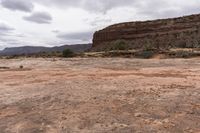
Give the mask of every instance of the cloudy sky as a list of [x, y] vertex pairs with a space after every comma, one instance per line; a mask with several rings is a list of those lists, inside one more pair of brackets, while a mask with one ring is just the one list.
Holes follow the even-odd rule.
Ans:
[[27, 45], [40, 46], [57, 46], [65, 44], [86, 43], [91, 42], [94, 31], [98, 30], [112, 24], [122, 22], [142, 20], [147, 20], [161, 18], [166, 18], [200, 13], [200, 0], [0, 0], [0, 49], [7, 47], [14, 47]]

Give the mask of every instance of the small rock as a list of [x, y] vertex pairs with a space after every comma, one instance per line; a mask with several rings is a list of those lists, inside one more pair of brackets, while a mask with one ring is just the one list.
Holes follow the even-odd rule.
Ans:
[[164, 125], [164, 128], [168, 128], [168, 126], [166, 125]]
[[160, 126], [164, 124], [162, 122], [158, 120], [154, 120], [154, 122], [153, 123], [158, 126]]
[[193, 132], [192, 128], [191, 130], [189, 130], [190, 133], [194, 133]]
[[19, 68], [22, 69], [24, 68], [23, 65], [20, 65]]
[[165, 123], [169, 123], [169, 119], [164, 119], [163, 122]]
[[141, 117], [142, 115], [142, 113], [135, 113], [135, 115], [133, 116], [137, 117]]
[[147, 119], [143, 121], [146, 123], [144, 124], [150, 124], [151, 122], [151, 120]]

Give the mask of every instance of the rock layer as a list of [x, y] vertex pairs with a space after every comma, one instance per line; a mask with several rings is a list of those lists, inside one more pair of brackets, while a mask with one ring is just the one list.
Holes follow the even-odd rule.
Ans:
[[93, 39], [93, 48], [98, 47], [111, 45], [111, 43], [117, 40], [125, 40], [129, 45], [129, 47], [134, 48], [142, 48], [146, 46], [147, 45], [151, 47], [158, 48], [182, 47], [199, 47], [200, 41], [200, 14], [196, 15], [186, 16], [183, 17], [167, 19], [163, 19], [150, 21], [138, 22], [131, 22], [116, 24], [108, 27], [102, 30], [95, 32]]

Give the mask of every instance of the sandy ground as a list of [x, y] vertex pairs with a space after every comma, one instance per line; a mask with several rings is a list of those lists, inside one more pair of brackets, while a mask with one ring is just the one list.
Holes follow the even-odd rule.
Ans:
[[[73, 59], [16, 59], [8, 60], [0, 59], [0, 133], [152, 133], [156, 132], [165, 133], [200, 133], [200, 59], [170, 59], [160, 60], [156, 59], [144, 60], [140, 59], [106, 58], [97, 58], [83, 59], [75, 58]], [[20, 64], [24, 66], [24, 69], [19, 69]], [[9, 69], [2, 67], [11, 67]]]

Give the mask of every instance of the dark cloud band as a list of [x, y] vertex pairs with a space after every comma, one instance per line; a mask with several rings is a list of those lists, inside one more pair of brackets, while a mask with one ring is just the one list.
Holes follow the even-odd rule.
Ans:
[[94, 32], [88, 31], [87, 32], [83, 32], [71, 33], [58, 33], [57, 37], [62, 39], [65, 40], [69, 40], [70, 42], [70, 40], [85, 41], [90, 41], [92, 37], [93, 33]]
[[31, 12], [32, 11], [34, 7], [32, 3], [28, 0], [2, 0], [1, 3], [1, 5], [5, 8], [6, 8], [10, 10], [16, 11], [19, 10], [17, 11]]
[[0, 32], [4, 33], [3, 32], [5, 33], [11, 31], [13, 31], [15, 29], [13, 28], [12, 27], [7, 25], [8, 24], [2, 23], [0, 23]]
[[50, 14], [46, 12], [36, 12], [34, 13], [29, 16], [27, 16], [23, 18], [24, 20], [36, 23], [41, 24], [50, 24], [52, 20], [52, 18]]

